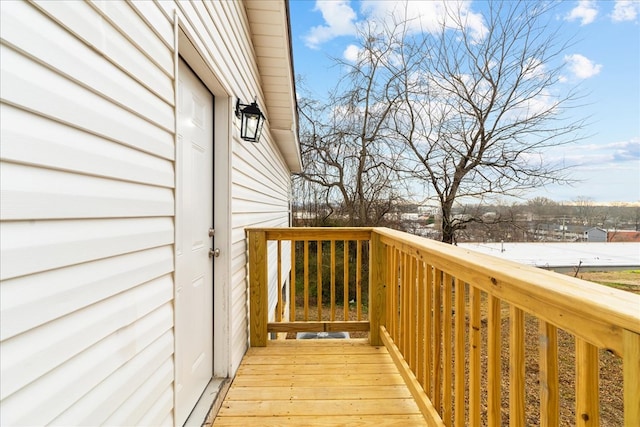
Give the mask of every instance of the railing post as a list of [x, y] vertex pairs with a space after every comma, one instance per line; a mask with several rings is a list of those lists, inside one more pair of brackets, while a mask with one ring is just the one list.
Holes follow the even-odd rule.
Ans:
[[384, 321], [386, 314], [386, 286], [385, 281], [386, 261], [386, 251], [378, 233], [372, 229], [370, 240], [370, 258], [369, 263], [370, 267], [369, 288], [369, 313], [370, 329], [369, 338], [371, 345], [379, 346], [383, 344], [380, 334], [380, 326], [384, 326]]
[[248, 230], [249, 267], [250, 309], [250, 345], [253, 347], [264, 347], [267, 343], [267, 330], [268, 314], [267, 255], [266, 232], [254, 230]]

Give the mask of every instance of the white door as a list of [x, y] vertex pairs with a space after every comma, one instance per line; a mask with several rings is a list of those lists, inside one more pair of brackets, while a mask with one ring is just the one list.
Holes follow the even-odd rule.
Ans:
[[179, 65], [177, 142], [176, 159], [176, 212], [175, 323], [175, 425], [183, 425], [211, 378], [213, 371], [213, 260], [208, 256], [212, 242], [208, 232], [213, 223], [213, 96], [185, 63], [181, 60]]

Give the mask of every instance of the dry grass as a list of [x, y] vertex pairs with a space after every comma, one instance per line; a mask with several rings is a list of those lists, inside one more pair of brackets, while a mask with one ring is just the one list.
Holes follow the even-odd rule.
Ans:
[[640, 294], [640, 270], [626, 270], [622, 271], [589, 272], [578, 273], [577, 277], [586, 280], [632, 292]]

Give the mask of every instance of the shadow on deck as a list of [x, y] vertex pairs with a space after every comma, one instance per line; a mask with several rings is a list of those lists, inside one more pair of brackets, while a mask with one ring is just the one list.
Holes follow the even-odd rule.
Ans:
[[346, 340], [294, 340], [270, 341], [268, 347], [251, 347], [247, 352], [214, 422], [213, 426], [280, 426], [289, 425], [302, 426], [365, 425], [386, 426], [427, 426], [426, 422], [417, 405], [385, 346], [371, 346], [366, 339]]

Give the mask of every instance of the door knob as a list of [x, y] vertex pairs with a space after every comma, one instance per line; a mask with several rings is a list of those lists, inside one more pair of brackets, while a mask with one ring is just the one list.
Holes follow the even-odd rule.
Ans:
[[219, 248], [211, 249], [210, 247], [209, 252], [209, 257], [212, 258], [212, 257], [216, 257], [216, 258], [220, 256], [220, 250]]

